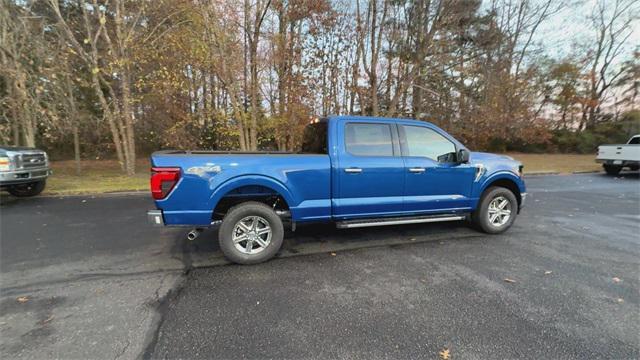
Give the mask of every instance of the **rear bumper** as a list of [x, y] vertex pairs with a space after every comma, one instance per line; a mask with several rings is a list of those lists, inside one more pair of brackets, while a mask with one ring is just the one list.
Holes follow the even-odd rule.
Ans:
[[38, 168], [34, 169], [24, 170], [19, 170], [4, 172], [0, 172], [0, 186], [16, 185], [20, 184], [29, 183], [46, 179], [53, 172], [48, 168]]
[[147, 213], [147, 218], [149, 223], [155, 226], [164, 226], [165, 224], [162, 210], [148, 210]]
[[640, 161], [634, 160], [623, 160], [603, 159], [596, 159], [596, 162], [604, 165], [608, 165], [623, 166], [623, 167], [628, 166], [638, 166], [640, 165]]
[[147, 219], [148, 223], [154, 226], [185, 227], [207, 227], [220, 224], [220, 221], [212, 221], [212, 215], [210, 211], [199, 211], [195, 210], [191, 211], [167, 211], [156, 209], [156, 210], [147, 210]]

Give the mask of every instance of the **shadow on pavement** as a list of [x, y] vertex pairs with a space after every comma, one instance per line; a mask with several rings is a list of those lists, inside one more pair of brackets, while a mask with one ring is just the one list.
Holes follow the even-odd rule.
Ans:
[[[450, 223], [432, 224], [416, 224], [350, 229], [337, 229], [333, 223], [319, 223], [298, 225], [296, 231], [286, 231], [283, 247], [276, 257], [287, 257], [374, 247], [400, 245], [433, 241], [444, 241], [469, 238], [480, 238], [486, 235], [468, 227], [466, 222], [459, 221]], [[220, 250], [218, 243], [218, 226], [203, 231], [197, 239], [190, 241], [186, 239], [187, 229], [176, 233], [177, 237], [173, 252], [179, 253], [186, 269], [227, 264]]]

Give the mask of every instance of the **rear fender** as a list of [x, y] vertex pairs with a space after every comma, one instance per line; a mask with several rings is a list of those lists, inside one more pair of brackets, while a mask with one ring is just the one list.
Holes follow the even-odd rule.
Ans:
[[245, 175], [229, 179], [217, 187], [208, 201], [207, 206], [210, 209], [215, 209], [219, 201], [232, 190], [245, 186], [263, 186], [271, 189], [283, 197], [289, 207], [297, 205], [294, 195], [289, 190], [286, 186], [277, 180], [266, 176], [256, 175]]

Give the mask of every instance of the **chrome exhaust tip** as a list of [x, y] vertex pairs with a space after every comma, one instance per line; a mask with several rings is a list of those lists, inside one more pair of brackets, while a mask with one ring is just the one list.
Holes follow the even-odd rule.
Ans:
[[194, 229], [192, 229], [187, 235], [187, 239], [190, 241], [192, 241], [196, 239], [200, 234], [202, 231], [202, 229], [198, 228]]

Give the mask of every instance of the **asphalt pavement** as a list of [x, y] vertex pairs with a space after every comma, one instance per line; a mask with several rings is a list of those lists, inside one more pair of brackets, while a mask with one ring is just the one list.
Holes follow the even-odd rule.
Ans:
[[111, 196], [19, 199], [0, 197], [0, 354], [1, 358], [312, 358], [437, 358], [445, 348], [453, 359], [524, 358], [598, 358], [639, 359], [640, 355], [640, 180], [637, 173], [614, 178], [600, 174], [527, 177], [530, 196], [527, 205], [509, 233], [490, 237], [459, 223], [337, 230], [330, 225], [300, 226], [295, 233], [288, 233], [280, 257], [267, 263], [250, 266], [228, 265], [218, 250], [215, 230], [208, 230], [192, 243], [185, 240], [186, 229], [153, 228], [146, 225], [145, 210], [153, 205], [147, 194]]

